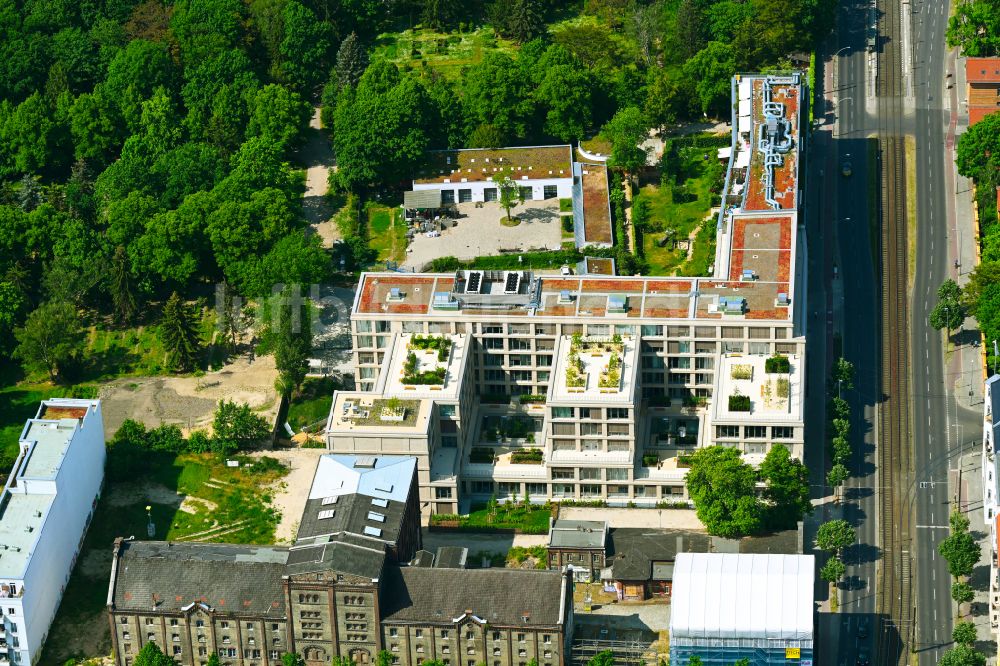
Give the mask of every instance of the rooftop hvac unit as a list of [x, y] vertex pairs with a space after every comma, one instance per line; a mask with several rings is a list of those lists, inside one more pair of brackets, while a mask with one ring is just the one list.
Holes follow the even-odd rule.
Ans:
[[746, 299], [737, 297], [719, 297], [718, 309], [724, 314], [744, 314], [746, 311]]
[[559, 294], [558, 301], [561, 304], [567, 304], [572, 303], [573, 299], [572, 295], [570, 290], [561, 290]]
[[608, 296], [607, 307], [607, 312], [610, 313], [622, 314], [626, 312], [627, 308], [627, 296], [620, 294], [612, 294]]
[[790, 304], [790, 300], [786, 292], [779, 292], [775, 301], [775, 305], [779, 307], [788, 307]]
[[449, 292], [436, 292], [433, 297], [433, 309], [440, 310], [457, 311], [459, 308], [459, 302], [453, 298]]
[[744, 269], [742, 272], [742, 281], [752, 281], [757, 279], [757, 275], [755, 271], [751, 269]]
[[390, 301], [401, 301], [404, 299], [404, 295], [400, 288], [396, 287], [392, 287], [389, 292], [388, 299]]

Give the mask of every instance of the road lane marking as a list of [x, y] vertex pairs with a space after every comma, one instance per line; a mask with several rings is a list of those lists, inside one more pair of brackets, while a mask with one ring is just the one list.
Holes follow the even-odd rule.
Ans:
[[945, 525], [917, 525], [916, 528], [927, 529], [949, 529], [949, 526]]

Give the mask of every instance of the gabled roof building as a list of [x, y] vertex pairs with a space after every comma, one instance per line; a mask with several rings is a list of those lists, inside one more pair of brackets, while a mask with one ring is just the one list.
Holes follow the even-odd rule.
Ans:
[[416, 666], [427, 658], [464, 666], [468, 660], [519, 666], [522, 652], [546, 666], [561, 666], [572, 627], [572, 581], [557, 572], [464, 569], [466, 552], [439, 552], [440, 562], [435, 568], [429, 553], [421, 550], [416, 484], [416, 458], [406, 456], [325, 455], [319, 461], [295, 543], [291, 547], [131, 541], [116, 541], [107, 604], [118, 666], [130, 666], [141, 647], [151, 641], [183, 665], [204, 666], [211, 654], [230, 666], [276, 666], [285, 652], [299, 652], [310, 666], [329, 664], [334, 657], [346, 657], [359, 664], [373, 663], [380, 650], [388, 651], [399, 666]]

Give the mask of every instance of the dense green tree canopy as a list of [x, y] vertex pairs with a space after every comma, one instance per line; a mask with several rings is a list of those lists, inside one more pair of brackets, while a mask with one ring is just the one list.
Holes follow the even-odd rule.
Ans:
[[742, 461], [739, 451], [733, 448], [714, 446], [701, 449], [692, 455], [687, 478], [687, 485], [699, 519], [711, 534], [727, 537], [735, 537], [753, 533], [761, 527], [764, 511], [756, 495], [756, 474], [752, 466]]

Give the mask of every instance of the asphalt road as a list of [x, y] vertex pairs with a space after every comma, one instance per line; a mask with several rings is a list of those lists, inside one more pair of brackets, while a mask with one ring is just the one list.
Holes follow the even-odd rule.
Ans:
[[[879, 282], [873, 261], [878, 249], [873, 247], [868, 217], [868, 176], [866, 135], [876, 127], [875, 121], [865, 113], [867, 56], [866, 51], [867, 3], [849, 1], [840, 3], [837, 29], [822, 51], [823, 59], [832, 72], [823, 77], [822, 102], [815, 115], [821, 122], [816, 132], [809, 177], [819, 190], [819, 205], [809, 217], [817, 227], [811, 229], [811, 251], [824, 257], [823, 279], [829, 314], [821, 324], [838, 312], [843, 336], [838, 341], [820, 331], [810, 331], [810, 343], [823, 342], [828, 352], [823, 371], [838, 351], [856, 367], [854, 388], [840, 391], [852, 407], [852, 475], [846, 484], [840, 515], [834, 510], [826, 518], [844, 517], [856, 527], [858, 541], [843, 553], [848, 574], [840, 589], [839, 641], [834, 654], [820, 663], [854, 666], [859, 654], [873, 655], [876, 562], [878, 550], [874, 423], [879, 387], [878, 330], [880, 319]], [[869, 628], [866, 638], [859, 637], [859, 627], [866, 622]], [[851, 176], [841, 175], [846, 162], [850, 165]]]
[[946, 565], [937, 553], [937, 545], [947, 534], [948, 517], [956, 491], [948, 485], [949, 469], [958, 467], [960, 451], [973, 449], [978, 439], [978, 413], [960, 407], [953, 392], [956, 382], [967, 383], [949, 374], [943, 359], [943, 336], [928, 326], [928, 315], [936, 303], [936, 290], [953, 272], [947, 250], [956, 233], [947, 208], [953, 195], [946, 190], [946, 168], [950, 170], [951, 153], [945, 142], [950, 115], [943, 102], [946, 91], [946, 58], [944, 35], [949, 13], [948, 0], [915, 0], [911, 10], [914, 59], [913, 75], [915, 106], [912, 128], [916, 146], [918, 244], [911, 305], [911, 345], [913, 364], [914, 499], [917, 529], [916, 542], [913, 546], [917, 612], [916, 643], [922, 664], [934, 664], [949, 646], [954, 612], [950, 595], [951, 580]]

